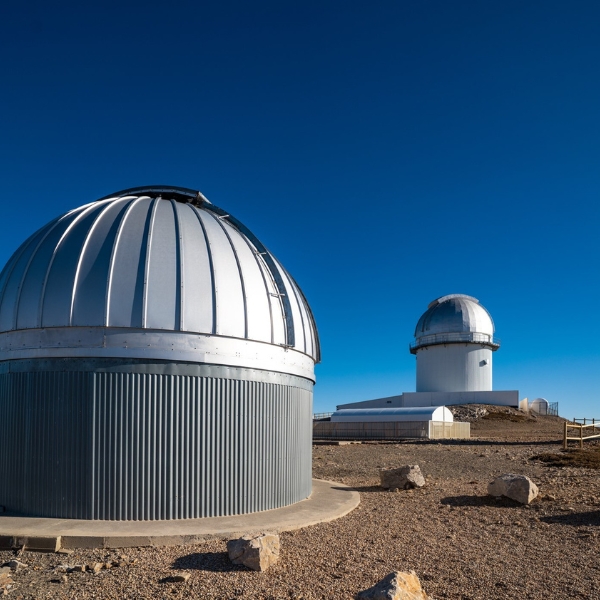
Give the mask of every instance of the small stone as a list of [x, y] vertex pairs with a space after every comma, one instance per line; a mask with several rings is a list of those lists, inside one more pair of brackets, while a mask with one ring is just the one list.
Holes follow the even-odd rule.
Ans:
[[233, 564], [241, 564], [255, 571], [264, 571], [279, 560], [280, 542], [278, 535], [266, 533], [254, 536], [248, 535], [238, 539], [227, 541], [227, 547], [229, 558]]
[[0, 567], [0, 576], [6, 574], [10, 574], [11, 572], [11, 568], [9, 567]]
[[93, 565], [94, 566], [89, 567], [89, 570], [93, 572], [95, 574], [99, 572], [103, 569], [103, 563], [98, 563], [98, 562]]
[[62, 575], [61, 580], [63, 583], [67, 583], [68, 582], [68, 578], [67, 575]]
[[424, 478], [418, 465], [408, 465], [398, 468], [388, 468], [380, 470], [380, 484], [382, 488], [392, 491], [399, 489], [406, 490], [423, 487], [426, 483]]
[[496, 497], [504, 496], [514, 500], [522, 504], [528, 504], [538, 496], [539, 491], [537, 485], [526, 476], [512, 474], [508, 473], [498, 477], [488, 485], [487, 491], [489, 495]]
[[190, 573], [181, 573], [183, 574], [178, 574], [171, 577], [171, 581], [178, 583], [183, 583], [188, 581], [190, 577]]
[[87, 566], [85, 565], [76, 565], [72, 567], [70, 567], [67, 571], [68, 573], [75, 572], [84, 572], [87, 570]]
[[108, 562], [104, 563], [104, 568], [107, 569], [111, 569], [113, 567], [113, 563], [111, 562]]
[[58, 573], [65, 573], [69, 572], [69, 570], [73, 568], [72, 566], [68, 565], [61, 564], [61, 565], [56, 566], [54, 570]]
[[414, 571], [408, 572], [392, 572], [374, 586], [357, 594], [357, 600], [430, 600], [421, 587], [420, 581]]
[[63, 554], [71, 554], [75, 551], [71, 549], [62, 548], [58, 548], [60, 549], [56, 550], [56, 553]]

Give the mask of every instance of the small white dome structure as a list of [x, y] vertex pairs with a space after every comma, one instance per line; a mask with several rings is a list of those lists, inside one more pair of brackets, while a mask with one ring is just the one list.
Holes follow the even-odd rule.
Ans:
[[0, 273], [0, 482], [0, 503], [10, 511], [31, 516], [109, 520], [165, 520], [243, 514], [286, 506], [307, 498], [312, 490], [312, 444], [311, 431], [314, 366], [320, 359], [319, 339], [309, 304], [291, 276], [247, 227], [195, 190], [168, 186], [151, 186], [125, 190], [75, 209], [51, 221], [23, 243]]
[[549, 415], [549, 402], [544, 398], [537, 398], [529, 403], [529, 410], [538, 414], [539, 415]]
[[439, 422], [452, 423], [454, 420], [452, 412], [447, 408], [443, 406], [436, 407], [417, 407], [395, 408], [350, 409], [344, 409], [338, 410], [331, 415], [331, 422], [422, 422], [435, 421]]
[[492, 352], [499, 348], [499, 341], [494, 338], [494, 325], [491, 316], [476, 298], [461, 294], [450, 294], [432, 301], [418, 322], [415, 331], [415, 340], [410, 347], [410, 351], [417, 357], [417, 392], [447, 392], [492, 391]]

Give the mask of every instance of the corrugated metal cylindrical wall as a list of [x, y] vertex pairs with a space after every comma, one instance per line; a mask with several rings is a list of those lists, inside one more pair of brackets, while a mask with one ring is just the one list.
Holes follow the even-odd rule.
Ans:
[[448, 344], [431, 346], [421, 349], [417, 353], [417, 377], [416, 392], [422, 392], [492, 391], [492, 351], [489, 347], [473, 344]]
[[177, 368], [143, 364], [137, 368], [90, 369], [92, 361], [82, 362], [75, 370], [65, 370], [65, 363], [45, 361], [42, 368], [32, 368], [33, 360], [0, 363], [0, 470], [6, 476], [0, 489], [0, 504], [23, 514], [67, 518], [125, 520], [182, 519], [247, 513], [290, 505], [311, 495], [311, 450], [312, 382], [297, 377], [253, 371], [236, 377], [232, 369], [211, 367], [210, 376], [177, 372]]

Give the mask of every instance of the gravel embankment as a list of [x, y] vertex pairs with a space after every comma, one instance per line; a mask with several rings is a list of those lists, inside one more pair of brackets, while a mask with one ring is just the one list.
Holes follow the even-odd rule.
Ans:
[[[225, 599], [349, 599], [393, 570], [415, 570], [431, 597], [463, 600], [600, 598], [600, 472], [596, 470], [552, 467], [530, 459], [538, 453], [559, 451], [561, 420], [549, 418], [517, 422], [481, 419], [472, 424], [473, 439], [466, 442], [377, 444], [314, 447], [314, 477], [344, 482], [361, 491], [361, 506], [342, 519], [281, 535], [282, 559], [266, 573], [255, 573], [228, 563], [225, 539], [186, 547], [148, 548], [120, 551], [76, 551], [71, 555], [22, 553], [18, 558], [30, 566], [14, 574], [15, 585], [8, 598], [146, 599], [176, 598]], [[486, 496], [486, 485], [493, 476], [508, 472], [527, 474], [539, 485], [542, 498], [527, 507]], [[427, 479], [427, 487], [409, 492], [386, 492], [378, 488], [378, 468], [418, 463]], [[71, 573], [65, 577], [54, 568], [61, 564], [90, 564], [114, 560], [121, 565], [95, 573]], [[179, 571], [192, 574], [186, 583], [160, 583]], [[0, 552], [0, 563], [15, 558], [15, 552]]]

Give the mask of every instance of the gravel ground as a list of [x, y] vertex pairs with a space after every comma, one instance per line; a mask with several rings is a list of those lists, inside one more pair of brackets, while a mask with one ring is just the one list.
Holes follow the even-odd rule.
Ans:
[[[225, 540], [215, 540], [193, 546], [131, 549], [124, 551], [75, 551], [72, 555], [0, 552], [0, 564], [16, 557], [30, 566], [13, 574], [14, 584], [7, 596], [18, 599], [158, 598], [349, 599], [394, 570], [416, 570], [426, 592], [435, 598], [462, 599], [523, 599], [600, 598], [600, 471], [549, 466], [531, 458], [543, 452], [559, 452], [562, 420], [548, 417], [514, 422], [502, 418], [480, 419], [472, 424], [473, 439], [465, 442], [432, 442], [389, 444], [364, 444], [314, 447], [314, 476], [350, 484], [361, 492], [361, 505], [343, 519], [281, 535], [282, 553], [280, 562], [265, 573], [255, 573], [228, 563]], [[540, 486], [541, 496], [531, 506], [520, 506], [508, 500], [496, 500], [486, 495], [486, 485], [494, 476], [509, 472], [529, 475]], [[378, 468], [419, 463], [428, 483], [421, 490], [390, 492], [378, 488]], [[56, 566], [115, 561], [120, 565], [95, 573], [62, 574]], [[174, 583], [168, 578], [180, 573], [190, 573], [187, 583]]]

